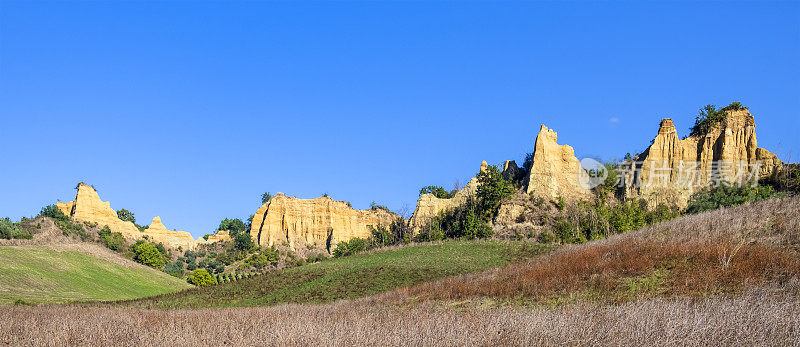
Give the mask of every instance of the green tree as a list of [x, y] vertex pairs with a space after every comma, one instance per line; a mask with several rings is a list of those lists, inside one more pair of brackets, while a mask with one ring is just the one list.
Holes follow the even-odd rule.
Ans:
[[234, 239], [234, 247], [238, 250], [242, 251], [246, 251], [252, 249], [255, 245], [250, 234], [248, 233], [239, 233]]
[[48, 217], [58, 221], [68, 221], [69, 217], [64, 214], [55, 204], [51, 204], [46, 206], [42, 208], [39, 215], [44, 217]]
[[163, 268], [167, 261], [168, 260], [156, 244], [140, 240], [139, 240], [131, 246], [131, 250], [134, 255], [134, 260], [140, 263], [159, 269]]
[[486, 170], [480, 172], [477, 177], [479, 184], [477, 191], [477, 196], [479, 200], [479, 206], [481, 217], [487, 220], [495, 217], [502, 202], [512, 196], [514, 192], [514, 187], [512, 183], [503, 178], [501, 173], [496, 165], [489, 165]]
[[269, 192], [264, 192], [266, 193], [263, 193], [261, 198], [262, 204], [266, 203], [271, 200], [272, 196], [273, 195]]
[[199, 286], [209, 286], [217, 284], [216, 279], [208, 273], [207, 269], [197, 269], [192, 272], [192, 274], [187, 277], [187, 282], [194, 285]]
[[117, 210], [117, 215], [120, 220], [124, 221], [128, 221], [133, 223], [136, 224], [136, 220], [133, 212], [123, 208], [124, 209]]
[[245, 263], [256, 268], [260, 269], [267, 266], [272, 265], [277, 265], [279, 260], [279, 255], [278, 251], [273, 248], [269, 248], [263, 250], [257, 254], [253, 255], [245, 261]]
[[233, 219], [225, 218], [220, 223], [217, 230], [226, 230], [230, 232], [231, 237], [234, 237], [247, 229], [246, 225], [242, 220], [237, 218]]
[[443, 187], [439, 186], [427, 186], [420, 189], [420, 195], [427, 194], [432, 194], [436, 197], [442, 199], [452, 198], [453, 196], [454, 195], [446, 191]]

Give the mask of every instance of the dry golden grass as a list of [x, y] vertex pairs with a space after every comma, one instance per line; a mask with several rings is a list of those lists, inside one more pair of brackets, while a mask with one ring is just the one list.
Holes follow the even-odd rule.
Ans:
[[655, 299], [616, 305], [599, 305], [582, 303], [555, 308], [519, 309], [510, 308], [457, 310], [432, 304], [398, 307], [377, 305], [370, 299], [312, 306], [288, 305], [273, 307], [183, 310], [151, 310], [116, 308], [60, 307], [11, 307], [0, 311], [0, 342], [15, 345], [74, 345], [97, 346], [169, 345], [186, 346], [213, 345], [278, 345], [282, 346], [315, 345], [347, 346], [360, 345], [433, 345], [448, 346], [481, 345], [618, 345], [622, 346], [665, 345], [705, 346], [710, 345], [797, 345], [800, 340], [800, 302], [797, 295], [763, 288], [750, 290], [734, 298], [722, 298], [665, 300]]

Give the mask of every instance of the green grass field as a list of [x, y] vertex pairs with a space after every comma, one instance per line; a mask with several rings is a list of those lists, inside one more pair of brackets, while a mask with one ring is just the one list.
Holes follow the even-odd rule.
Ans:
[[58, 251], [41, 247], [14, 247], [2, 246], [0, 250], [0, 304], [26, 303], [30, 304], [45, 303], [60, 303], [78, 301], [124, 300], [173, 292], [191, 287], [183, 281], [156, 270], [138, 267], [126, 267], [89, 255], [74, 251]]
[[551, 251], [554, 247], [534, 243], [501, 241], [466, 241], [416, 246], [339, 258], [211, 287], [199, 288], [121, 303], [125, 305], [159, 308], [188, 308], [274, 305], [284, 303], [322, 303], [345, 299], [352, 299], [452, 276], [475, 272], [506, 265], [510, 263], [524, 260]]

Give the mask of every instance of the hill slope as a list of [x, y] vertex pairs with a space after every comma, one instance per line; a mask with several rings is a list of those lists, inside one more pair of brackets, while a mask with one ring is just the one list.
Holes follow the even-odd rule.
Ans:
[[144, 307], [171, 308], [206, 307], [256, 306], [286, 303], [321, 303], [344, 299], [353, 299], [391, 290], [396, 288], [414, 285], [447, 277], [465, 274], [503, 266], [548, 252], [555, 247], [522, 242], [494, 241], [465, 241], [421, 245], [389, 250], [378, 251], [325, 261], [211, 287], [201, 288], [128, 302], [123, 304]]
[[183, 281], [156, 270], [139, 265], [99, 246], [88, 244], [0, 246], [0, 304], [19, 303], [59, 303], [75, 301], [123, 300], [174, 292], [191, 287]]

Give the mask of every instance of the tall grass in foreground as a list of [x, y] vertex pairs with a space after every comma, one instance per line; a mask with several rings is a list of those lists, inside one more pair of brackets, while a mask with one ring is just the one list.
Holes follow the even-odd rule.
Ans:
[[683, 299], [670, 301], [658, 299], [615, 305], [576, 304], [557, 308], [527, 310], [508, 308], [486, 310], [472, 309], [462, 311], [431, 304], [418, 305], [401, 309], [372, 304], [368, 299], [316, 306], [288, 305], [273, 307], [186, 310], [150, 310], [121, 308], [49, 307], [10, 307], [0, 311], [0, 343], [35, 345], [176, 345], [180, 346], [217, 345], [273, 345], [290, 346], [322, 344], [336, 346], [369, 345], [430, 345], [451, 346], [474, 345], [618, 345], [622, 346], [667, 345], [703, 346], [712, 345], [796, 345], [800, 339], [800, 303], [794, 282], [795, 291], [789, 294], [762, 288], [750, 290], [737, 298]]

